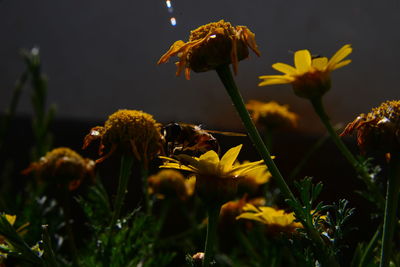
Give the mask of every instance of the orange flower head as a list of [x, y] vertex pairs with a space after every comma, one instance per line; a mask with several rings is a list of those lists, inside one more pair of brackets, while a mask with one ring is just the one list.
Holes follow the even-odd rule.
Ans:
[[378, 107], [372, 109], [372, 111], [367, 114], [360, 114], [353, 122], [349, 123], [341, 134], [341, 136], [348, 135], [357, 130], [357, 142], [359, 147], [363, 153], [370, 151], [379, 151], [383, 153], [398, 153], [400, 149], [400, 101], [396, 100], [384, 102]]
[[193, 195], [195, 183], [195, 177], [187, 179], [178, 171], [171, 169], [164, 169], [157, 173], [158, 174], [153, 175], [148, 178], [149, 193], [156, 195], [159, 199], [163, 199], [167, 197], [174, 198], [178, 198], [181, 200], [185, 200]]
[[232, 64], [234, 72], [237, 75], [238, 61], [242, 60], [248, 57], [249, 53], [248, 48], [249, 46], [259, 57], [260, 55], [255, 39], [255, 34], [250, 31], [246, 26], [232, 26], [229, 22], [221, 21], [211, 23], [201, 26], [190, 33], [189, 41], [186, 43], [181, 40], [175, 42], [165, 54], [159, 60], [157, 64], [166, 63], [170, 57], [177, 55], [180, 59], [177, 63], [177, 77], [185, 68], [185, 76], [188, 81], [190, 78], [190, 70], [197, 72], [203, 72], [214, 69], [222, 65]]
[[[84, 150], [93, 140], [100, 139], [99, 154], [102, 157], [95, 162], [98, 163], [109, 157], [118, 149], [123, 153], [133, 154], [137, 160], [142, 161], [146, 167], [149, 161], [162, 151], [163, 147], [161, 131], [161, 125], [154, 120], [152, 115], [141, 111], [123, 109], [111, 114], [103, 126], [99, 126], [92, 128], [89, 134], [85, 136], [83, 148]], [[109, 151], [107, 154], [103, 156], [105, 149]]]
[[84, 158], [74, 151], [65, 147], [60, 147], [46, 153], [39, 161], [31, 163], [29, 167], [23, 171], [24, 175], [32, 172], [36, 173], [39, 180], [39, 182], [46, 182], [55, 184], [62, 187], [66, 186], [71, 191], [77, 189], [85, 178], [89, 178], [94, 179], [94, 161], [88, 158]]

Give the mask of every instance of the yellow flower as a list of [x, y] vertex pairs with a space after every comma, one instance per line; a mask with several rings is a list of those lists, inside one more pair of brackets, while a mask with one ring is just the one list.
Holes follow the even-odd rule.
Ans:
[[295, 217], [294, 213], [287, 213], [283, 210], [276, 209], [271, 207], [261, 206], [263, 207], [256, 207], [253, 205], [248, 203], [243, 209], [243, 213], [236, 217], [236, 219], [246, 219], [260, 222], [268, 226], [267, 231], [272, 234], [276, 234], [281, 232], [288, 233], [295, 233], [297, 228], [303, 228], [302, 224], [298, 222], [295, 222]]
[[178, 159], [164, 157], [160, 157], [170, 161], [159, 167], [163, 168], [169, 168], [192, 172], [196, 175], [196, 190], [200, 196], [202, 198], [207, 202], [214, 202], [222, 204], [235, 196], [237, 189], [238, 182], [248, 173], [253, 170], [260, 168], [265, 168], [263, 161], [251, 162], [244, 164], [234, 165], [236, 159], [241, 149], [242, 145], [239, 145], [227, 151], [220, 160], [218, 154], [214, 151], [209, 151], [197, 158], [182, 154], [177, 156]]
[[177, 67], [177, 77], [185, 68], [185, 75], [186, 79], [190, 80], [190, 70], [197, 72], [202, 72], [217, 68], [219, 66], [232, 63], [235, 74], [237, 73], [238, 61], [247, 58], [249, 53], [247, 47], [250, 47], [259, 57], [260, 55], [255, 39], [255, 35], [246, 26], [233, 26], [228, 22], [222, 20], [215, 22], [204, 25], [190, 32], [189, 41], [186, 43], [181, 40], [175, 42], [165, 54], [160, 59], [157, 64], [166, 63], [170, 57], [177, 55], [180, 61], [176, 63]]
[[332, 71], [345, 66], [352, 62], [350, 59], [344, 60], [352, 51], [351, 45], [347, 44], [337, 51], [329, 60], [325, 57], [321, 57], [313, 58], [308, 50], [300, 50], [294, 53], [294, 67], [283, 63], [276, 63], [271, 66], [275, 69], [285, 74], [283, 75], [267, 75], [258, 77], [264, 81], [259, 83], [259, 86], [263, 86], [275, 84], [292, 84], [295, 94], [301, 97], [311, 99], [320, 97], [330, 89], [330, 74]]
[[193, 194], [195, 185], [195, 177], [187, 179], [179, 172], [175, 170], [171, 169], [162, 170], [156, 174], [149, 177], [148, 179], [149, 193], [154, 194], [160, 199], [164, 199], [166, 197], [173, 197], [185, 200]]
[[[265, 165], [264, 164], [264, 168], [256, 168], [247, 172], [244, 176], [239, 182], [238, 187], [238, 192], [241, 196], [245, 193], [250, 194], [254, 194], [258, 190], [260, 186], [268, 182], [272, 176]], [[249, 162], [244, 160], [243, 164], [247, 164]]]
[[[154, 120], [152, 115], [138, 110], [119, 110], [111, 115], [109, 117], [103, 126], [99, 126], [92, 128], [89, 134], [85, 136], [83, 148], [84, 150], [93, 141], [100, 138], [99, 155], [103, 157], [95, 161], [98, 163], [103, 161], [114, 153], [118, 149], [123, 153], [133, 154], [137, 160], [143, 161], [145, 166], [147, 166], [149, 160], [162, 151], [162, 146], [161, 125]], [[103, 156], [105, 149], [109, 150], [107, 154]]]
[[55, 183], [57, 186], [66, 187], [71, 191], [77, 189], [85, 178], [89, 178], [94, 179], [94, 168], [95, 164], [93, 160], [86, 158], [84, 158], [71, 149], [64, 147], [60, 147], [48, 152], [37, 162], [31, 163], [29, 167], [23, 171], [23, 174], [28, 174], [35, 171], [40, 183], [45, 181], [50, 184]]
[[249, 111], [252, 117], [255, 122], [265, 126], [268, 128], [293, 128], [297, 126], [298, 115], [290, 111], [289, 110], [287, 105], [281, 105], [274, 101], [267, 102], [263, 102], [255, 100], [250, 100], [246, 105], [246, 107]]
[[396, 100], [384, 102], [378, 107], [372, 109], [372, 111], [367, 114], [360, 114], [353, 122], [349, 123], [341, 134], [342, 136], [350, 134], [354, 131], [357, 131], [357, 142], [362, 152], [371, 151], [380, 151], [384, 153], [398, 153], [400, 149], [400, 101]]

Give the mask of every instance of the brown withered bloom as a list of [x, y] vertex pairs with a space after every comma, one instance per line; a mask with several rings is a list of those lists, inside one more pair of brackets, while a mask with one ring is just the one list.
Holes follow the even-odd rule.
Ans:
[[297, 125], [298, 115], [290, 111], [287, 105], [281, 105], [274, 101], [267, 102], [263, 102], [255, 100], [251, 100], [245, 105], [251, 115], [253, 120], [258, 124], [264, 126], [268, 128], [281, 129], [286, 129], [295, 128]]
[[101, 158], [96, 160], [96, 163], [102, 162], [118, 150], [124, 154], [131, 154], [138, 160], [143, 162], [146, 167], [149, 160], [153, 159], [157, 154], [161, 152], [163, 148], [162, 144], [161, 125], [154, 120], [152, 115], [149, 114], [142, 111], [122, 109], [110, 115], [104, 126], [99, 126], [92, 128], [89, 134], [84, 139], [83, 149], [87, 148], [91, 142], [98, 139], [100, 140], [99, 151]]
[[156, 195], [158, 199], [171, 198], [177, 198], [181, 200], [185, 200], [192, 196], [194, 192], [195, 184], [195, 177], [187, 179], [178, 171], [171, 169], [164, 169], [153, 175], [148, 178], [148, 190], [150, 194]]
[[347, 135], [357, 131], [357, 142], [360, 149], [363, 153], [370, 151], [378, 151], [384, 153], [398, 153], [400, 149], [400, 101], [396, 100], [383, 102], [379, 107], [374, 108], [367, 114], [360, 114], [353, 122], [349, 123], [341, 134], [341, 136]]
[[190, 32], [189, 42], [185, 42], [181, 40], [175, 42], [170, 48], [159, 60], [157, 64], [166, 63], [170, 57], [177, 55], [180, 60], [176, 63], [177, 69], [176, 75], [179, 76], [183, 69], [185, 70], [185, 76], [188, 81], [190, 78], [190, 70], [197, 72], [203, 72], [214, 69], [221, 65], [232, 64], [234, 72], [237, 75], [238, 65], [238, 61], [242, 60], [248, 57], [249, 53], [248, 48], [249, 46], [259, 57], [260, 55], [255, 39], [255, 34], [250, 31], [246, 26], [233, 26], [228, 22], [222, 20], [206, 24]]
[[59, 147], [61, 148], [56, 148], [46, 154], [45, 156], [41, 157], [39, 161], [31, 163], [29, 167], [23, 171], [23, 174], [35, 173], [40, 182], [45, 182], [49, 184], [55, 184], [59, 187], [66, 187], [71, 191], [77, 189], [86, 178], [94, 179], [94, 168], [95, 164], [93, 160], [81, 156], [76, 152], [69, 148], [65, 147]]

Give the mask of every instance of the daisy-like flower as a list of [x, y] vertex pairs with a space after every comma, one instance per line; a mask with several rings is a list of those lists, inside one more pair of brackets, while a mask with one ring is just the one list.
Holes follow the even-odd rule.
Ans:
[[255, 100], [250, 100], [246, 105], [246, 107], [251, 114], [252, 118], [255, 122], [268, 128], [276, 128], [280, 129], [285, 128], [293, 128], [297, 126], [298, 115], [290, 111], [287, 105], [281, 105], [274, 101], [267, 102], [263, 102]]
[[57, 186], [66, 187], [71, 191], [76, 190], [87, 177], [94, 181], [94, 172], [95, 162], [89, 158], [84, 158], [72, 149], [65, 147], [60, 147], [46, 153], [39, 161], [31, 163], [29, 167], [23, 171], [23, 174], [27, 174], [34, 172], [37, 176], [40, 183], [45, 182], [49, 184], [54, 184]]
[[[268, 182], [272, 176], [270, 172], [268, 170], [266, 166], [263, 167], [265, 168], [256, 168], [247, 172], [239, 182], [238, 187], [238, 192], [239, 196], [243, 195], [244, 194], [254, 194], [260, 187], [262, 185]], [[248, 161], [244, 161], [243, 164], [245, 164], [249, 163]]]
[[239, 145], [227, 151], [220, 159], [217, 153], [211, 150], [200, 156], [199, 158], [186, 155], [178, 155], [176, 159], [165, 157], [160, 158], [170, 161], [159, 167], [164, 168], [169, 168], [192, 172], [196, 175], [196, 190], [200, 197], [206, 202], [215, 204], [216, 203], [222, 204], [234, 197], [237, 191], [238, 182], [248, 173], [253, 170], [260, 168], [265, 168], [263, 161], [251, 162], [244, 164], [234, 165], [236, 159], [243, 145]]
[[[103, 161], [118, 150], [122, 153], [132, 154], [138, 160], [144, 162], [144, 166], [147, 166], [149, 160], [150, 160], [163, 150], [162, 144], [161, 125], [154, 120], [152, 115], [139, 110], [119, 110], [111, 115], [109, 117], [103, 126], [99, 126], [92, 128], [89, 134], [85, 136], [83, 149], [87, 148], [92, 141], [100, 139], [99, 154], [102, 157], [95, 162], [98, 163]], [[108, 150], [107, 154], [103, 156], [104, 150]]]
[[243, 208], [243, 213], [236, 217], [236, 219], [244, 219], [256, 221], [260, 222], [267, 225], [267, 232], [273, 235], [281, 233], [287, 233], [291, 234], [295, 233], [297, 228], [303, 228], [303, 225], [300, 223], [295, 221], [295, 216], [293, 212], [287, 214], [284, 210], [276, 209], [272, 207], [263, 206], [259, 207], [255, 207], [254, 205], [248, 203]]
[[175, 170], [171, 169], [162, 170], [156, 174], [149, 177], [148, 179], [149, 193], [157, 196], [157, 198], [162, 199], [167, 198], [165, 197], [177, 198], [181, 200], [185, 200], [193, 195], [194, 191], [195, 183], [195, 176], [187, 179], [179, 172]]
[[284, 63], [276, 63], [271, 66], [275, 69], [285, 74], [283, 75], [267, 75], [258, 77], [264, 81], [259, 83], [259, 86], [263, 86], [275, 84], [292, 84], [295, 94], [304, 98], [312, 99], [320, 97], [330, 89], [331, 85], [330, 74], [332, 71], [345, 66], [352, 62], [350, 59], [343, 60], [353, 51], [351, 45], [347, 44], [337, 51], [330, 59], [323, 57], [312, 58], [311, 53], [307, 50], [300, 50], [295, 52], [294, 57], [294, 67]]
[[360, 114], [353, 122], [349, 123], [341, 134], [341, 136], [347, 135], [357, 131], [357, 143], [362, 152], [373, 151], [379, 151], [385, 153], [398, 153], [400, 149], [400, 101], [396, 100], [384, 102], [378, 107], [372, 109], [372, 111], [367, 114]]
[[177, 69], [176, 75], [179, 76], [183, 69], [185, 70], [185, 76], [188, 81], [190, 78], [190, 70], [197, 72], [204, 72], [216, 68], [221, 65], [232, 64], [236, 75], [238, 67], [238, 61], [247, 58], [249, 53], [248, 48], [249, 46], [259, 57], [260, 55], [255, 39], [255, 34], [250, 31], [246, 26], [233, 26], [228, 22], [221, 20], [220, 21], [207, 24], [200, 27], [190, 32], [189, 42], [185, 42], [181, 40], [175, 42], [170, 48], [159, 60], [157, 64], [166, 63], [170, 57], [177, 55], [180, 60], [176, 63]]

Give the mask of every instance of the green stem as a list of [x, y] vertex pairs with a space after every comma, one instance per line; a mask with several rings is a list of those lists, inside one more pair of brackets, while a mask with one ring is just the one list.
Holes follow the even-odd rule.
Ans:
[[[216, 69], [216, 70], [230, 97], [248, 133], [251, 140], [266, 164], [271, 174], [274, 178], [278, 186], [285, 198], [290, 200], [300, 206], [302, 206], [295, 197], [282, 176], [279, 170], [273, 161], [269, 152], [265, 145], [252, 120], [249, 113], [246, 108], [242, 97], [235, 83], [228, 65], [222, 65]], [[325, 246], [324, 242], [318, 232], [310, 225], [304, 225], [309, 236], [314, 242], [317, 248], [321, 249], [320, 252], [323, 251], [323, 255], [319, 258], [327, 264], [323, 266], [339, 266], [335, 259], [324, 250]], [[298, 211], [295, 211], [298, 218], [302, 218]]]
[[362, 267], [367, 266], [367, 261], [369, 261], [372, 257], [373, 251], [375, 247], [375, 244], [379, 238], [381, 234], [381, 231], [382, 225], [380, 225], [374, 235], [371, 239], [364, 251], [364, 253], [363, 253], [359, 264], [358, 267]]
[[328, 131], [333, 141], [343, 155], [354, 168], [362, 179], [366, 185], [368, 189], [373, 195], [374, 200], [377, 202], [378, 207], [383, 208], [384, 204], [384, 199], [375, 184], [371, 181], [371, 177], [367, 170], [354, 156], [340, 138], [332, 126], [329, 118], [324, 109], [322, 102], [322, 98], [317, 98], [310, 100], [313, 106], [315, 111]]
[[398, 202], [398, 198], [400, 189], [400, 156], [396, 153], [391, 153], [392, 155], [389, 166], [389, 178], [387, 188], [387, 192], [385, 209], [384, 220], [383, 232], [382, 243], [381, 258], [380, 267], [384, 267], [389, 266], [390, 258], [392, 247], [392, 243], [393, 235], [397, 217], [396, 214]]
[[121, 158], [119, 180], [116, 199], [114, 205], [114, 209], [112, 218], [110, 224], [110, 229], [113, 229], [120, 215], [123, 204], [124, 199], [127, 192], [127, 188], [129, 180], [131, 173], [134, 157], [129, 155], [122, 155]]
[[208, 209], [208, 218], [207, 233], [204, 253], [205, 253], [202, 267], [206, 267], [210, 266], [211, 261], [213, 254], [213, 250], [217, 232], [218, 220], [219, 215], [221, 206], [219, 205], [211, 205]]

